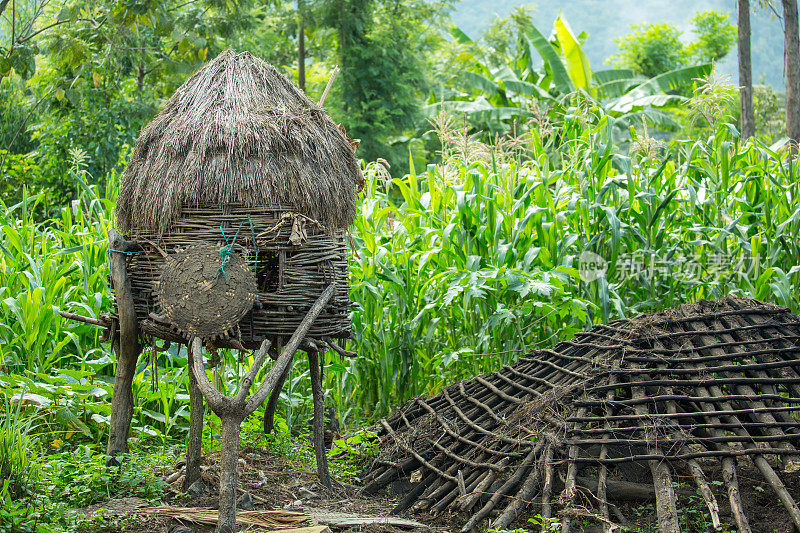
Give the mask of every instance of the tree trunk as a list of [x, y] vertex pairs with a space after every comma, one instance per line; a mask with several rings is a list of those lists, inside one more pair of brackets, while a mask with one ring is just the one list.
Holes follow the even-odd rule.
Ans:
[[184, 480], [184, 490], [188, 489], [192, 484], [200, 478], [200, 465], [202, 457], [202, 452], [201, 448], [203, 427], [204, 411], [204, 406], [203, 397], [196, 380], [194, 374], [191, 370], [194, 356], [191, 349], [187, 347], [190, 367], [189, 377], [190, 389], [190, 426], [187, 444], [186, 459], [186, 468]]
[[133, 413], [133, 404], [132, 383], [135, 372], [137, 360], [141, 350], [138, 333], [138, 326], [130, 284], [127, 274], [125, 255], [126, 241], [113, 227], [109, 232], [110, 249], [115, 251], [110, 252], [110, 269], [119, 318], [120, 334], [117, 356], [107, 449], [108, 463], [112, 463], [115, 455], [128, 452], [127, 440]]
[[800, 39], [798, 25], [798, 7], [797, 0], [782, 0], [784, 14], [785, 34], [784, 45], [785, 67], [787, 79], [786, 90], [786, 120], [787, 134], [791, 143], [790, 147], [793, 155], [797, 155], [797, 144], [800, 139]]
[[304, 93], [306, 88], [305, 67], [305, 42], [304, 27], [305, 21], [304, 4], [304, 0], [298, 0], [298, 14], [299, 18], [298, 29], [298, 86]]
[[241, 419], [237, 417], [222, 417], [220, 478], [219, 497], [219, 515], [216, 533], [236, 533], [236, 502], [237, 496], [236, 492], [238, 475], [238, 464], [239, 438]]
[[745, 140], [755, 135], [755, 129], [753, 103], [752, 70], [751, 57], [751, 36], [749, 0], [737, 0], [738, 8], [738, 38], [737, 42], [739, 69], [740, 103], [740, 123], [741, 139]]
[[144, 86], [144, 81], [146, 73], [145, 69], [144, 64], [140, 64], [137, 68], [137, 92], [142, 93]]

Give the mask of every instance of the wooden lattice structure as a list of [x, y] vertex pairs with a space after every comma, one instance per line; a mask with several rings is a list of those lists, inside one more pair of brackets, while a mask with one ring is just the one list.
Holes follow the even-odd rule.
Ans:
[[[336, 291], [330, 302], [311, 327], [306, 338], [322, 341], [328, 338], [347, 338], [350, 334], [350, 308], [347, 255], [349, 247], [343, 230], [330, 235], [317, 225], [309, 223], [290, 206], [273, 205], [257, 207], [234, 205], [223, 209], [218, 206], [201, 206], [184, 208], [170, 231], [158, 237], [146, 230], [136, 229], [131, 232], [141, 245], [140, 251], [127, 261], [138, 321], [143, 333], [150, 336], [175, 342], [186, 342], [186, 334], [165, 320], [155, 294], [166, 256], [198, 243], [212, 243], [221, 248], [224, 244], [223, 232], [230, 242], [236, 235], [235, 246], [257, 278], [257, 303], [227, 335], [213, 340], [218, 346], [227, 347], [238, 344], [248, 348], [257, 348], [266, 337], [275, 345], [291, 336], [323, 288], [332, 283], [336, 285]], [[300, 223], [305, 225], [303, 242], [294, 244], [290, 239]]]
[[470, 513], [462, 531], [473, 531], [488, 517], [493, 528], [504, 529], [525, 510], [548, 517], [557, 513], [562, 517], [562, 531], [569, 531], [574, 518], [594, 508], [606, 526], [622, 517], [613, 503], [612, 488], [625, 465], [643, 467], [656, 498], [660, 531], [679, 532], [672, 480], [676, 473], [694, 480], [715, 522], [719, 523], [717, 500], [707, 480], [713, 470], [725, 486], [725, 496], [740, 532], [751, 531], [739, 491], [737, 472], [744, 464], [756, 471], [784, 507], [790, 521], [800, 530], [800, 510], [784, 484], [784, 467], [792, 467], [800, 454], [800, 420], [793, 416], [800, 408], [800, 319], [784, 308], [751, 300], [731, 299], [708, 301], [597, 326], [547, 350], [538, 350], [495, 372], [448, 387], [435, 397], [413, 399], [381, 424], [381, 454], [365, 472], [366, 492], [375, 494], [399, 479], [413, 482], [395, 510]]

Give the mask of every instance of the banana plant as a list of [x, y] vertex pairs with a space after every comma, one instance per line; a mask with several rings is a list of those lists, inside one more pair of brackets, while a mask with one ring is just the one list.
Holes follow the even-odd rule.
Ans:
[[473, 126], [490, 134], [503, 133], [534, 115], [533, 108], [554, 110], [556, 115], [566, 113], [572, 104], [572, 96], [579, 92], [602, 107], [605, 114], [614, 119], [614, 125], [623, 131], [645, 119], [659, 129], [675, 130], [679, 126], [664, 110], [687, 100], [676, 91], [710, 72], [711, 65], [707, 64], [676, 69], [650, 79], [643, 78], [626, 69], [609, 69], [593, 72], [582, 46], [585, 34], [575, 35], [564, 17], [560, 15], [555, 21], [552, 36], [548, 38], [529, 22], [520, 23], [517, 49], [514, 57], [507, 57], [499, 66], [493, 66], [479, 56], [480, 46], [454, 25], [449, 32], [457, 44], [465, 48], [461, 56], [472, 67], [461, 76], [459, 85], [451, 90], [449, 100], [437, 100], [432, 96], [426, 109], [431, 116], [443, 109], [467, 115]]

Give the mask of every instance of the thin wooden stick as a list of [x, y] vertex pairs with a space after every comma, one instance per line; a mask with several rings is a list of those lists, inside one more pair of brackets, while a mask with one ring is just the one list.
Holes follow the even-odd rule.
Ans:
[[338, 74], [340, 69], [337, 64], [333, 69], [330, 76], [319, 102], [318, 105], [322, 107], [323, 106], [335, 79]]
[[109, 328], [111, 325], [111, 321], [107, 319], [100, 319], [81, 315], [60, 310], [57, 311], [59, 315], [67, 319], [101, 327], [105, 328]]

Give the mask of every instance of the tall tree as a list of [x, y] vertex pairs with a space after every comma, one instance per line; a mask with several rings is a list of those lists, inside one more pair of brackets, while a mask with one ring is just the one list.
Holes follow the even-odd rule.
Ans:
[[305, 17], [304, 0], [298, 0], [298, 66], [298, 87], [305, 92], [306, 78], [305, 68], [306, 64], [305, 33]]
[[408, 148], [397, 141], [405, 133], [415, 128], [421, 117], [421, 109], [429, 80], [427, 75], [430, 52], [440, 40], [435, 30], [451, 0], [331, 0], [327, 6], [326, 23], [337, 31], [339, 37], [338, 52], [341, 70], [338, 80], [341, 97], [341, 120], [351, 137], [361, 139], [359, 155], [369, 160], [380, 157], [388, 160], [397, 169], [408, 160]]
[[787, 134], [790, 140], [791, 149], [793, 154], [797, 155], [797, 144], [800, 140], [800, 30], [798, 26], [798, 7], [797, 0], [782, 0], [784, 16], [784, 58], [787, 81], [786, 86], [786, 122]]
[[750, 5], [749, 0], [737, 0], [738, 12], [738, 37], [737, 41], [740, 96], [740, 127], [742, 139], [746, 139], [755, 135], [755, 121], [753, 105], [752, 69], [751, 58], [751, 39], [750, 16]]

